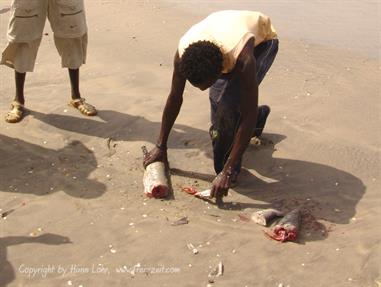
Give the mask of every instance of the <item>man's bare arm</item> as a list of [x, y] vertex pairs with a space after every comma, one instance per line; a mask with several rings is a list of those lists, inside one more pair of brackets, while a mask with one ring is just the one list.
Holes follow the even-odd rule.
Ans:
[[243, 50], [238, 60], [237, 75], [240, 80], [240, 105], [241, 113], [240, 124], [237, 131], [229, 158], [224, 167], [224, 171], [229, 171], [235, 166], [242, 156], [249, 143], [256, 125], [258, 109], [258, 87], [256, 75], [256, 61], [254, 55], [254, 45], [253, 41], [249, 41]]
[[163, 113], [162, 117], [162, 121], [160, 133], [157, 144], [160, 146], [166, 146], [169, 135], [170, 132], [179, 113], [183, 100], [183, 93], [186, 81], [186, 80], [181, 74], [179, 70], [180, 59], [177, 51], [174, 60], [174, 68], [173, 72], [171, 90], [166, 103]]
[[172, 79], [171, 89], [163, 112], [162, 119], [160, 134], [157, 143], [156, 147], [152, 150], [144, 157], [143, 164], [145, 167], [151, 163], [156, 161], [160, 161], [167, 162], [167, 151], [166, 153], [167, 142], [170, 132], [179, 113], [183, 100], [183, 95], [186, 79], [181, 75], [179, 67], [180, 63], [180, 57], [177, 51], [174, 58], [174, 67]]
[[256, 61], [254, 55], [254, 41], [248, 41], [240, 55], [237, 62], [237, 69], [236, 73], [240, 80], [240, 105], [241, 113], [240, 124], [237, 131], [229, 158], [224, 167], [224, 171], [228, 171], [236, 165], [245, 151], [249, 143], [256, 125], [258, 109], [258, 87], [256, 73]]
[[258, 86], [256, 76], [256, 61], [254, 55], [254, 41], [248, 41], [241, 53], [237, 61], [233, 76], [234, 77], [238, 77], [240, 82], [240, 106], [241, 114], [240, 123], [234, 139], [230, 156], [225, 164], [224, 168], [220, 174], [213, 180], [213, 184], [211, 192], [211, 197], [215, 197], [219, 201], [223, 195], [227, 195], [227, 192], [230, 186], [230, 176], [234, 168], [241, 158], [249, 143], [255, 127], [256, 125], [258, 110]]

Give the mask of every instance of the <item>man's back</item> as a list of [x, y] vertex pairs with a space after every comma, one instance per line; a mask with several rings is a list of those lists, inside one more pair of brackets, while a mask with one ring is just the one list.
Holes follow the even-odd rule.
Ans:
[[191, 44], [198, 41], [203, 40], [211, 41], [220, 47], [224, 55], [224, 73], [231, 71], [241, 51], [249, 39], [253, 38], [256, 46], [264, 41], [276, 38], [277, 35], [270, 21], [269, 17], [259, 12], [251, 11], [229, 10], [215, 12], [211, 14], [206, 18], [189, 29], [180, 40], [178, 50], [181, 57], [185, 49]]

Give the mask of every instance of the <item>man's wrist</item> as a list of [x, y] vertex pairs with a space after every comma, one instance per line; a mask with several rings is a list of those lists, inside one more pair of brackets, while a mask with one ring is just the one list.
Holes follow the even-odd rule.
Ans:
[[221, 173], [224, 174], [228, 175], [226, 176], [231, 176], [232, 174], [232, 172], [233, 170], [231, 165], [229, 165], [225, 167], [224, 168]]
[[163, 151], [166, 151], [167, 149], [167, 145], [166, 144], [162, 144], [156, 143], [155, 147], [156, 145], [156, 149], [157, 148]]

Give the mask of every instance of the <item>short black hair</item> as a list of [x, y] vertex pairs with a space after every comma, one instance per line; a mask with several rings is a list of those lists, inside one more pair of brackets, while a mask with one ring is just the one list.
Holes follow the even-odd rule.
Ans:
[[186, 48], [181, 58], [180, 67], [180, 72], [188, 79], [191, 84], [196, 85], [203, 83], [206, 79], [210, 79], [215, 77], [219, 75], [222, 71], [223, 67], [223, 55], [219, 47], [215, 44], [209, 41], [204, 40], [193, 43]]

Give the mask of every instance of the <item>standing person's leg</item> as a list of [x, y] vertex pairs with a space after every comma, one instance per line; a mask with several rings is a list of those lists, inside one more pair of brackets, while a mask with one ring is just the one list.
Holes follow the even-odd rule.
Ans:
[[9, 67], [15, 70], [15, 96], [14, 100], [11, 104], [11, 110], [6, 115], [5, 120], [10, 123], [14, 123], [18, 122], [22, 119], [25, 112], [24, 103], [25, 105], [24, 88], [26, 73], [34, 70], [35, 61], [41, 40], [46, 17], [46, 10], [47, 4], [46, 0], [37, 1], [13, 0], [11, 6], [11, 15], [7, 32], [8, 43], [2, 54], [0, 63]]
[[77, 69], [68, 69], [70, 81], [71, 87], [71, 96], [72, 100], [78, 100], [81, 98], [79, 88], [79, 68]]
[[83, 0], [70, 1], [70, 2], [62, 0], [49, 0], [49, 12], [48, 17], [54, 32], [54, 39], [57, 50], [61, 57], [61, 66], [68, 69], [71, 88], [71, 99], [70, 104], [77, 109], [83, 114], [89, 116], [93, 116], [97, 114], [96, 108], [85, 101], [85, 99], [81, 97], [79, 85], [80, 79], [80, 68], [86, 61], [87, 45], [88, 41], [86, 20]]
[[16, 91], [15, 95], [14, 102], [17, 102], [23, 105], [25, 104], [24, 91], [24, 87], [26, 75], [26, 73], [20, 73], [15, 70], [15, 83]]

